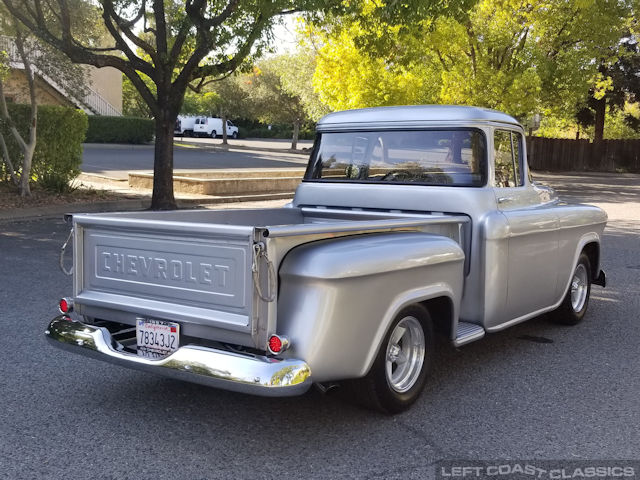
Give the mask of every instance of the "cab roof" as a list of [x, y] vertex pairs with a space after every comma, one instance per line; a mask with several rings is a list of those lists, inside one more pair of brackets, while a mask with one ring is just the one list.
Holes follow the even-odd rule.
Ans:
[[317, 131], [371, 127], [397, 127], [424, 126], [438, 124], [461, 124], [494, 123], [509, 124], [519, 126], [518, 120], [500, 111], [480, 107], [445, 105], [421, 105], [417, 106], [405, 106], [377, 107], [342, 111], [329, 114], [323, 117], [317, 124]]

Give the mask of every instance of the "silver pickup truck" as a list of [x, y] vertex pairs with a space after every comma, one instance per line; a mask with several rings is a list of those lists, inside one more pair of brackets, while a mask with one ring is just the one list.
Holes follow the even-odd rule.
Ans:
[[291, 204], [281, 209], [151, 212], [73, 215], [74, 295], [60, 301], [61, 314], [50, 323], [45, 334], [58, 347], [122, 365], [216, 387], [267, 396], [299, 395], [313, 384], [349, 383], [366, 404], [390, 413], [402, 411], [415, 401], [425, 384], [434, 353], [434, 333], [441, 332], [457, 347], [549, 311], [561, 323], [576, 324], [585, 316], [592, 284], [606, 285], [600, 266], [600, 244], [607, 217], [598, 207], [560, 202], [552, 190], [533, 183], [527, 166], [523, 128], [512, 117], [496, 111], [470, 107], [418, 106], [364, 109], [331, 114], [321, 119], [306, 173]]

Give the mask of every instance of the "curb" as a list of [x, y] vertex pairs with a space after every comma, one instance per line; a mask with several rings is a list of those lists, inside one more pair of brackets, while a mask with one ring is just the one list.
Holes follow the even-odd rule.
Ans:
[[276, 153], [287, 153], [308, 156], [311, 152], [310, 148], [307, 150], [278, 148], [264, 147], [251, 147], [244, 145], [232, 145], [210, 144], [199, 142], [181, 138], [178, 140], [174, 137], [174, 146], [180, 146], [180, 144], [199, 147], [204, 150], [218, 151], [225, 152], [232, 150], [257, 151], [262, 151]]
[[154, 142], [137, 144], [119, 143], [110, 143], [106, 142], [102, 143], [88, 142], [82, 142], [83, 149], [84, 147], [95, 148], [107, 148], [113, 150], [148, 150], [154, 148]]
[[[107, 202], [79, 203], [21, 209], [14, 209], [0, 213], [0, 224], [21, 221], [30, 221], [62, 216], [68, 213], [99, 213], [121, 211], [139, 211], [149, 209], [151, 199], [147, 197], [138, 199], [113, 201]], [[176, 199], [179, 209], [192, 209], [207, 205], [275, 200], [289, 199], [293, 198], [294, 192], [288, 193], [219, 197], [213, 197], [209, 199]]]

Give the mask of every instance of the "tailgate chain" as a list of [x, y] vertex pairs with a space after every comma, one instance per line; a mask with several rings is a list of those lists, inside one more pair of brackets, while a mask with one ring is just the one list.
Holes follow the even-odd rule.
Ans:
[[59, 266], [63, 273], [69, 276], [73, 275], [73, 265], [67, 270], [64, 265], [64, 260], [66, 249], [69, 243], [72, 238], [74, 231], [73, 227], [72, 227], [66, 240], [61, 248], [59, 259]]
[[[268, 257], [264, 242], [260, 242], [253, 245], [253, 254], [252, 271], [254, 284], [259, 297], [266, 302], [273, 302], [276, 297], [276, 281], [275, 270], [273, 264]], [[261, 257], [267, 263], [268, 269], [268, 295], [264, 294], [261, 287], [259, 266]]]

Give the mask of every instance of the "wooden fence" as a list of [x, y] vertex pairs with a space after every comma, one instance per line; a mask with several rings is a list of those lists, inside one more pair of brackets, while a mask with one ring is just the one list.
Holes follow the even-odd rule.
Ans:
[[599, 146], [587, 140], [558, 139], [535, 137], [527, 137], [527, 151], [529, 164], [533, 170], [564, 171], [584, 171], [629, 172], [640, 173], [640, 140], [604, 140]]

